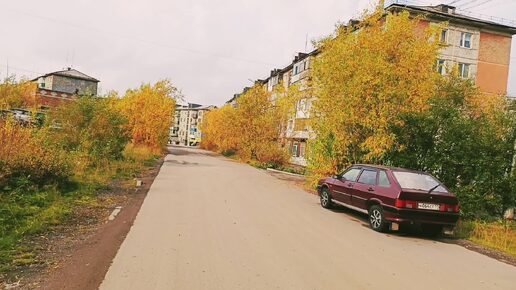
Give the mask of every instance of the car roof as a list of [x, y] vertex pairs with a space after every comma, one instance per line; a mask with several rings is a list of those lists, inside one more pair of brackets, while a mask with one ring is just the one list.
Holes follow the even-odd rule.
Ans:
[[389, 170], [393, 171], [412, 172], [414, 173], [429, 174], [422, 171], [408, 169], [404, 168], [396, 167], [381, 165], [363, 164], [356, 164], [351, 167], [367, 167], [377, 169]]

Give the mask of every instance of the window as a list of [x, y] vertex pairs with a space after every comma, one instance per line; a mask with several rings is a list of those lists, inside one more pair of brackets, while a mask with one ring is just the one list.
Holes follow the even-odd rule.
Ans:
[[356, 168], [352, 168], [342, 175], [342, 179], [349, 181], [355, 181], [357, 177], [360, 172], [360, 169]]
[[303, 157], [305, 156], [306, 146], [306, 142], [300, 142], [299, 145], [300, 146], [299, 149], [299, 157]]
[[460, 77], [465, 78], [469, 78], [470, 76], [470, 64], [460, 63], [459, 64], [459, 73]]
[[446, 64], [445, 60], [439, 59], [437, 62], [437, 70], [440, 75], [446, 75]]
[[460, 47], [469, 48], [471, 48], [471, 43], [472, 35], [471, 33], [463, 32], [461, 34], [460, 43]]
[[377, 171], [364, 169], [362, 172], [362, 173], [359, 178], [358, 182], [361, 183], [371, 185], [375, 185], [376, 183]]
[[433, 191], [446, 193], [448, 192], [436, 179], [431, 176], [427, 174], [414, 172], [410, 172], [394, 171], [393, 173], [401, 187], [405, 189], [411, 189], [427, 191], [437, 186], [439, 186]]
[[443, 43], [447, 43], [448, 39], [448, 31], [447, 29], [443, 29], [441, 32], [440, 38], [440, 42]]
[[292, 145], [291, 152], [292, 156], [295, 157], [299, 157], [299, 144], [298, 142], [294, 142]]
[[306, 100], [305, 103], [304, 110], [305, 112], [309, 112], [311, 104], [312, 103], [308, 100]]
[[383, 170], [379, 172], [379, 186], [384, 187], [390, 187], [390, 182], [385, 171], [384, 172]]
[[272, 77], [271, 77], [268, 82], [268, 90], [271, 92], [275, 85], [276, 86], [279, 82], [279, 75], [277, 75]]
[[309, 66], [308, 59], [307, 59], [294, 65], [294, 73], [292, 74], [296, 75], [302, 72], [303, 71], [308, 69], [308, 64]]

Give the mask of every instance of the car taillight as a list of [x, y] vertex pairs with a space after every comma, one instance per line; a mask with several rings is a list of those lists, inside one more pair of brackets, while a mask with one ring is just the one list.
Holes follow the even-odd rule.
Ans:
[[403, 200], [397, 199], [395, 202], [395, 206], [398, 208], [405, 208], [416, 209], [417, 207], [417, 202], [415, 201]]
[[452, 212], [457, 213], [459, 212], [459, 205], [457, 204], [458, 205], [441, 204], [440, 209], [440, 211], [448, 212]]
[[458, 213], [460, 208], [458, 204], [456, 205], [450, 205], [448, 208], [448, 210], [449, 212], [453, 212]]

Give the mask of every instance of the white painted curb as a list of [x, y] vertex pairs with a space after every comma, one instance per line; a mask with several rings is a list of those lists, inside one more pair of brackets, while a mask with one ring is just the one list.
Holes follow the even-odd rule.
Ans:
[[304, 175], [296, 174], [287, 172], [274, 169], [270, 168], [265, 169], [268, 171], [277, 172], [275, 173], [280, 173], [293, 176], [300, 177], [305, 177]]

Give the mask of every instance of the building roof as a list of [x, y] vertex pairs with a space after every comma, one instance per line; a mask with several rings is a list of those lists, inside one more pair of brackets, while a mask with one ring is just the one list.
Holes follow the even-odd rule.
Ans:
[[65, 70], [58, 71], [49, 73], [46, 74], [34, 79], [33, 81], [35, 81], [41, 77], [45, 77], [53, 75], [63, 76], [66, 77], [78, 79], [95, 82], [100, 82], [100, 81], [83, 73], [70, 67]]
[[444, 4], [433, 6], [422, 6], [407, 4], [402, 4], [407, 1], [397, 1], [384, 8], [388, 11], [403, 10], [407, 10], [410, 12], [420, 14], [424, 14], [430, 18], [440, 21], [451, 21], [465, 24], [469, 26], [484, 27], [514, 35], [516, 34], [516, 22], [511, 20], [478, 14], [477, 17], [473, 17], [473, 13], [462, 11], [464, 13], [458, 13], [456, 7]]
[[188, 103], [188, 105], [176, 105], [176, 110], [211, 110], [217, 107], [214, 106], [212, 105], [202, 105], [198, 104]]

